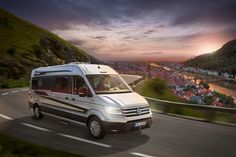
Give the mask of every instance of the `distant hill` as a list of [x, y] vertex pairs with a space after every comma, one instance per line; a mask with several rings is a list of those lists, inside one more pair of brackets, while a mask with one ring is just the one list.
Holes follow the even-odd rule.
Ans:
[[11, 79], [15, 80], [22, 79], [28, 79], [29, 76], [32, 69], [37, 67], [44, 66], [54, 65], [66, 63], [74, 61], [89, 62], [96, 63], [100, 61], [93, 57], [85, 53], [85, 52], [74, 46], [70, 43], [60, 38], [56, 35], [48, 31], [30, 23], [15, 16], [0, 8], [0, 85], [3, 80]]
[[198, 67], [203, 69], [214, 70], [224, 72], [236, 73], [236, 39], [232, 40], [223, 45], [220, 49], [212, 53], [204, 54], [196, 57], [185, 62], [184, 65], [187, 66]]

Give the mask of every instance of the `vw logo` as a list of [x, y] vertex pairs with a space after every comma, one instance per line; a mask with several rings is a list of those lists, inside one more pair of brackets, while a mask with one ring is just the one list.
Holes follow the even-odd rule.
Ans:
[[140, 115], [141, 113], [141, 109], [139, 108], [137, 108], [137, 114]]

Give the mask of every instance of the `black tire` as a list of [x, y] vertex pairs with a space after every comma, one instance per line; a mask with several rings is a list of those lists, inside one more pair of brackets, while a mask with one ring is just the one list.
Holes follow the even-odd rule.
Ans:
[[37, 104], [35, 104], [33, 110], [34, 114], [34, 118], [37, 119], [41, 119], [43, 117], [43, 113], [42, 115], [40, 108]]
[[[88, 125], [89, 132], [92, 137], [96, 139], [101, 139], [105, 137], [106, 135], [106, 134], [102, 121], [97, 117], [94, 117], [90, 118]], [[96, 127], [93, 125], [98, 125], [99, 129], [97, 128], [96, 129], [93, 127]], [[99, 130], [95, 130], [97, 129]]]

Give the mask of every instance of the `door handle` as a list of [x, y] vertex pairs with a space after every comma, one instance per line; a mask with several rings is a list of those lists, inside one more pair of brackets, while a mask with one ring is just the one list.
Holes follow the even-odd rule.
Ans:
[[75, 98], [70, 99], [73, 101], [75, 101]]
[[68, 100], [68, 97], [65, 97], [66, 100]]

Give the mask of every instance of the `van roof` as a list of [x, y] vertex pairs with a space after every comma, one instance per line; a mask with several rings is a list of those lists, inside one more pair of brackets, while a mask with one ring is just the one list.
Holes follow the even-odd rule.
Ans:
[[51, 66], [45, 67], [41, 67], [33, 70], [32, 73], [31, 77], [35, 76], [36, 75], [74, 75], [72, 74], [76, 75], [80, 74], [81, 75], [102, 74], [118, 74], [116, 71], [109, 66], [105, 65], [96, 64], [82, 63], [78, 62], [74, 62], [72, 63], [61, 65]]

